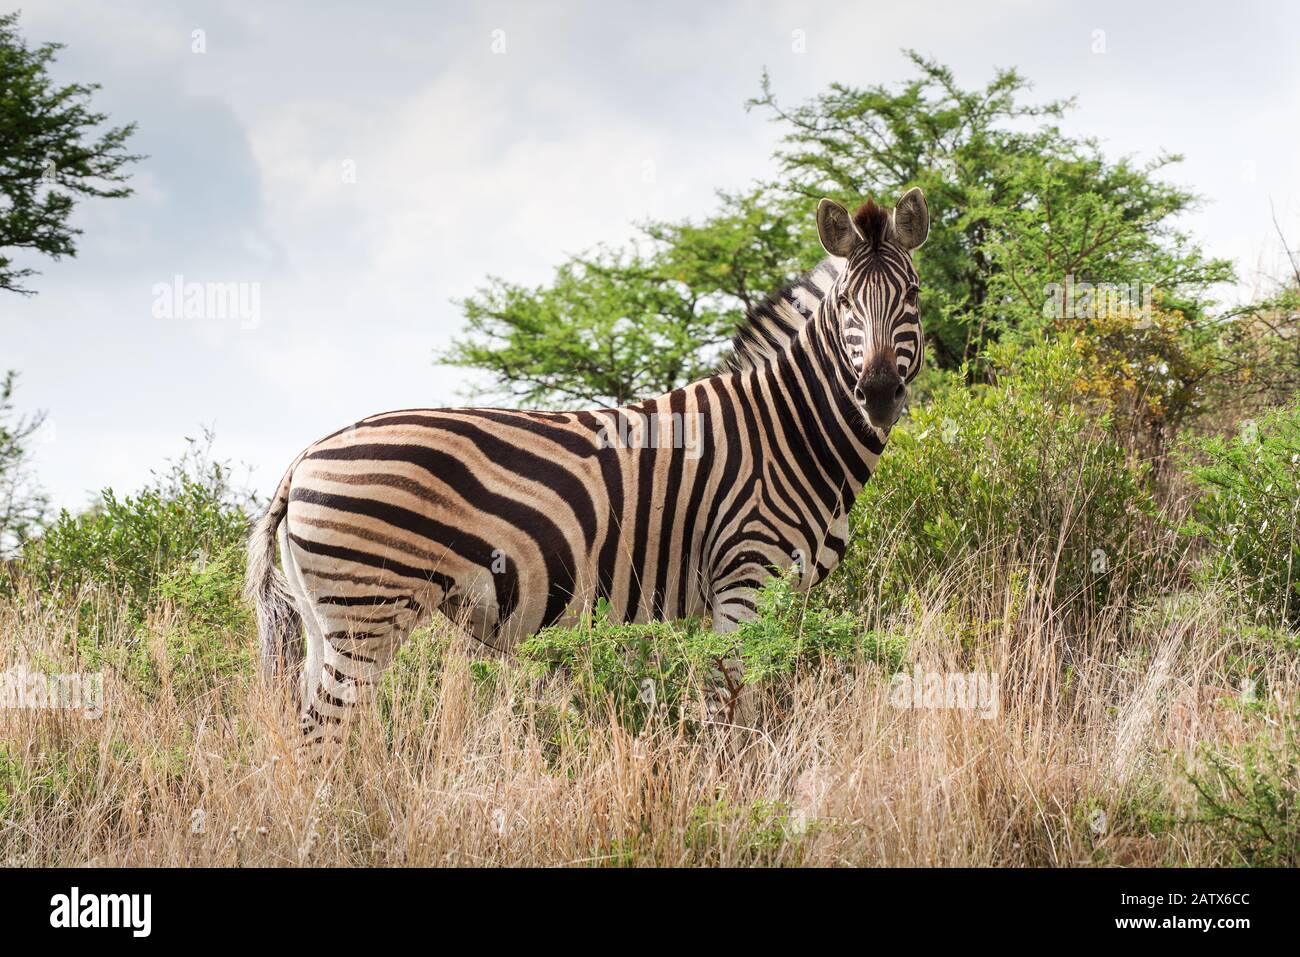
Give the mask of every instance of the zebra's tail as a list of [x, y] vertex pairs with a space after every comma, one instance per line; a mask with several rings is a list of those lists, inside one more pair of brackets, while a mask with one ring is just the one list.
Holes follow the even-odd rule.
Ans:
[[292, 465], [281, 482], [266, 512], [253, 523], [248, 543], [244, 595], [255, 607], [259, 635], [261, 668], [268, 677], [296, 675], [303, 658], [302, 622], [286, 577], [276, 564], [276, 542], [277, 530], [287, 511], [289, 487], [294, 469]]

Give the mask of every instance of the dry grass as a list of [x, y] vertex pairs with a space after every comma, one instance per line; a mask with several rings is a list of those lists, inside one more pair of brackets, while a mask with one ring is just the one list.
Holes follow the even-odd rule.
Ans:
[[[868, 663], [808, 671], [779, 688], [756, 689], [751, 727], [727, 729], [661, 726], [634, 738], [609, 714], [570, 718], [556, 734], [556, 715], [570, 698], [563, 678], [542, 683], [507, 664], [491, 686], [475, 681], [464, 646], [427, 633], [406, 648], [385, 702], [358, 721], [346, 752], [328, 770], [295, 764], [295, 729], [280, 700], [244, 668], [188, 698], [169, 683], [164, 641], [150, 641], [163, 689], [147, 695], [122, 673], [105, 670], [105, 715], [95, 720], [67, 711], [0, 709], [0, 858], [21, 865], [1166, 865], [1236, 863], [1235, 852], [1215, 831], [1189, 822], [1196, 798], [1180, 762], [1197, 763], [1203, 745], [1226, 753], [1261, 736], [1283, 747], [1276, 713], [1300, 699], [1300, 665], [1293, 653], [1262, 653], [1251, 667], [1267, 701], [1243, 707], [1231, 617], [1213, 598], [1186, 596], [1166, 609], [1135, 615], [1103, 610], [1070, 621], [1030, 584], [983, 562], [975, 580], [953, 580], [929, 593], [889, 626], [911, 638], [909, 658], [927, 672], [997, 672], [1000, 694], [995, 718], [960, 709], [903, 708], [892, 703], [890, 678]], [[80, 670], [68, 612], [17, 603], [0, 607], [4, 669], [21, 662], [50, 671]], [[110, 644], [140, 640], [120, 632], [101, 639]]]

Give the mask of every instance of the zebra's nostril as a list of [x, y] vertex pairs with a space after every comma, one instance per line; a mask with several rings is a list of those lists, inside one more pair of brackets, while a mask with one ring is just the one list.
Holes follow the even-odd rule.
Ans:
[[894, 400], [897, 402], [902, 400], [905, 394], [905, 386], [903, 383], [899, 383], [894, 392]]

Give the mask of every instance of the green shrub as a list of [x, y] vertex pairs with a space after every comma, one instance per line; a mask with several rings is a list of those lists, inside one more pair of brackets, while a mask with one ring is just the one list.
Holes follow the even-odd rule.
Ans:
[[152, 700], [167, 687], [176, 700], [187, 700], [221, 689], [224, 680], [251, 672], [253, 666], [252, 645], [248, 640], [253, 618], [241, 597], [244, 564], [242, 546], [230, 545], [211, 557], [170, 569], [156, 585], [138, 619], [114, 622], [98, 601], [86, 600], [86, 608], [78, 610], [77, 656], [81, 667], [92, 670], [110, 668], [136, 691]]
[[792, 817], [790, 804], [783, 802], [759, 800], [747, 805], [737, 805], [720, 796], [713, 803], [693, 808], [685, 836], [685, 845], [692, 855], [692, 864], [696, 866], [717, 866], [725, 862], [748, 866], [797, 866], [803, 862], [804, 839], [816, 830], [815, 825], [801, 825]]
[[164, 624], [166, 645], [165, 668], [174, 695], [185, 698], [211, 691], [225, 679], [251, 672], [253, 666], [252, 647], [246, 637], [253, 630], [252, 613], [241, 598], [246, 557], [241, 541], [223, 547], [212, 556], [173, 568], [159, 583], [156, 595], [170, 613]]
[[[394, 730], [402, 724], [397, 717], [414, 715], [425, 723], [432, 721], [440, 705], [450, 642], [448, 634], [435, 626], [427, 625], [416, 628], [397, 650], [377, 689], [376, 712], [391, 741]], [[494, 661], [470, 661], [470, 670], [480, 702], [490, 701], [492, 687], [500, 664]]]
[[252, 620], [241, 596], [245, 564], [245, 539], [251, 499], [234, 488], [229, 467], [210, 458], [211, 435], [204, 441], [190, 440], [186, 453], [135, 495], [120, 497], [108, 488], [94, 508], [75, 516], [65, 511], [35, 539], [29, 540], [1, 587], [13, 600], [67, 607], [82, 668], [110, 667], [142, 694], [152, 697], [167, 687], [179, 698], [210, 692], [221, 680], [247, 671], [252, 666], [247, 638]]
[[813, 595], [796, 592], [789, 576], [771, 579], [757, 596], [757, 616], [742, 623], [730, 640], [741, 648], [746, 683], [760, 683], [793, 675], [799, 668], [829, 663], [872, 662], [891, 675], [901, 668], [906, 656], [908, 645], [906, 637], [865, 628], [859, 616], [835, 611]]
[[1187, 457], [1200, 456], [1190, 471], [1201, 492], [1185, 531], [1204, 540], [1210, 577], [1242, 586], [1246, 598], [1258, 619], [1300, 627], [1300, 405], [1275, 411], [1257, 421], [1246, 423], [1235, 437], [1205, 439], [1190, 446]]
[[902, 637], [865, 630], [859, 617], [834, 612], [795, 590], [789, 577], [773, 577], [757, 596], [757, 616], [729, 635], [719, 635], [694, 622], [681, 623], [617, 624], [610, 621], [605, 603], [579, 625], [548, 628], [520, 644], [519, 656], [541, 672], [564, 671], [574, 684], [573, 706], [586, 714], [610, 705], [623, 723], [637, 733], [658, 713], [675, 722], [688, 714], [692, 700], [712, 676], [719, 662], [738, 656], [743, 661], [745, 684], [770, 683], [792, 676], [799, 668], [831, 662], [873, 661], [891, 672], [900, 666], [908, 646]]
[[1190, 823], [1204, 825], [1229, 847], [1235, 863], [1251, 866], [1300, 867], [1300, 712], [1282, 718], [1284, 740], [1280, 747], [1267, 742], [1252, 743], [1230, 754], [1203, 748], [1204, 770], [1184, 770], [1197, 793], [1197, 813]]
[[1071, 343], [1041, 341], [1020, 350], [1004, 345], [989, 351], [995, 382], [968, 387], [956, 376], [934, 389], [931, 399], [896, 427], [876, 473], [859, 497], [851, 516], [851, 543], [838, 578], [851, 607], [897, 603], [932, 575], [941, 574], [990, 546], [998, 546], [1001, 561], [1037, 561], [1051, 565], [1058, 598], [1089, 594], [1100, 598], [1121, 571], [1130, 573], [1138, 556], [1133, 537], [1135, 523], [1155, 512], [1143, 467], [1133, 463], [1109, 432], [1105, 412], [1083, 398], [1078, 388], [1084, 364]]
[[1121, 788], [1109, 787], [1103, 791], [1085, 792], [1074, 805], [1070, 818], [1070, 827], [1080, 846], [1088, 852], [1093, 863], [1100, 865], [1123, 864], [1114, 857], [1115, 839], [1142, 840], [1167, 833], [1177, 822], [1177, 811], [1163, 787], [1155, 779], [1139, 776]]
[[708, 639], [696, 622], [681, 623], [657, 622], [641, 625], [617, 624], [608, 619], [608, 605], [602, 600], [593, 614], [577, 625], [549, 627], [519, 644], [518, 655], [540, 675], [554, 671], [564, 672], [573, 684], [573, 706], [579, 713], [592, 714], [611, 706], [625, 726], [638, 734], [658, 712], [675, 721], [682, 717], [691, 675], [702, 660]]
[[[138, 494], [119, 498], [111, 488], [103, 491], [95, 507], [75, 516], [65, 510], [39, 537], [28, 543], [20, 560], [24, 574], [42, 593], [63, 597], [79, 594], [86, 585], [107, 588], [124, 598], [134, 622], [142, 622], [148, 609], [156, 603], [162, 584], [180, 575], [219, 556], [219, 567], [237, 577], [243, 574], [243, 551], [250, 500], [233, 489], [229, 466], [209, 460], [207, 446], [191, 440], [188, 452]], [[237, 614], [233, 603], [218, 613], [212, 607], [213, 592], [209, 588], [203, 614], [231, 619]], [[237, 590], [221, 592], [223, 599], [237, 599]]]
[[[25, 758], [14, 751], [0, 747], [0, 811], [13, 819], [24, 805], [47, 815], [55, 815], [93, 798], [99, 785], [101, 764], [105, 760], [117, 760], [120, 756], [120, 742], [109, 741], [104, 749], [93, 743], [84, 743], [71, 749], [51, 748]], [[0, 835], [22, 829], [0, 829]], [[0, 843], [0, 848], [11, 850]]]

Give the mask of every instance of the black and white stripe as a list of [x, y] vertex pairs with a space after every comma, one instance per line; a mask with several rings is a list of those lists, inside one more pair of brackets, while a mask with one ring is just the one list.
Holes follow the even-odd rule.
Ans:
[[[544, 626], [574, 618], [603, 597], [617, 619], [636, 622], [711, 614], [715, 629], [728, 632], [754, 611], [754, 592], [775, 569], [795, 568], [802, 587], [813, 587], [839, 562], [846, 545], [848, 510], [878, 461], [905, 382], [916, 374], [922, 345], [911, 251], [924, 240], [928, 220], [919, 191], [913, 189], [891, 213], [868, 202], [853, 216], [825, 200], [818, 214], [819, 232], [831, 258], [753, 311], [725, 372], [617, 411], [543, 412], [477, 408], [403, 410], [371, 416], [308, 447], [290, 467], [250, 541], [248, 592], [257, 605], [265, 658], [275, 671], [301, 659], [300, 617], [308, 638], [302, 682], [305, 729], [311, 741], [334, 735], [350, 707], [378, 681], [400, 643], [425, 616], [438, 612], [466, 625], [476, 639], [503, 651]], [[284, 573], [274, 567], [277, 536]]]

